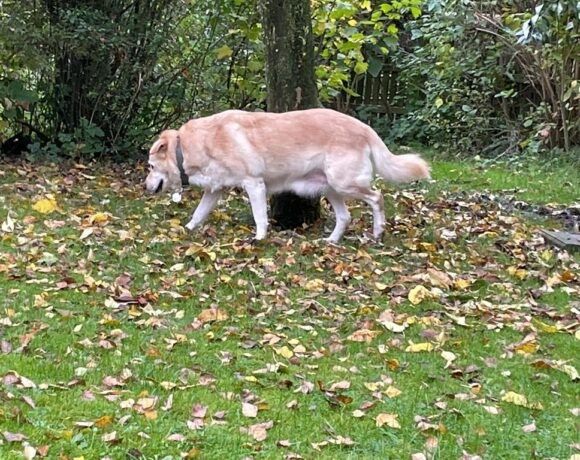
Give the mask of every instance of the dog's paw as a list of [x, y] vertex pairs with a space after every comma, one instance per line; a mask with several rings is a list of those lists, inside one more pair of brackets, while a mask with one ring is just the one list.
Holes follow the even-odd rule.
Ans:
[[185, 225], [185, 228], [190, 231], [193, 231], [197, 226], [196, 224], [190, 221], [189, 223]]

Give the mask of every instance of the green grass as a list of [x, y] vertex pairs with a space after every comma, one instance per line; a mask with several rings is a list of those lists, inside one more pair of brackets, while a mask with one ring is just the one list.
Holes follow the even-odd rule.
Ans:
[[[433, 160], [435, 183], [385, 193], [389, 214], [386, 234], [381, 245], [360, 238], [370, 226], [369, 210], [357, 203], [352, 205], [354, 219], [341, 248], [319, 242], [333, 218], [297, 234], [272, 232], [268, 241], [252, 246], [238, 240], [251, 236], [253, 228], [246, 200], [232, 192], [200, 233], [186, 233], [179, 224], [186, 222], [200, 192], [188, 192], [182, 205], [170, 204], [167, 197], [143, 197], [139, 182], [144, 171], [83, 170], [3, 165], [0, 186], [0, 221], [9, 231], [0, 231], [0, 338], [5, 353], [0, 354], [0, 432], [22, 433], [34, 447], [48, 446], [48, 458], [209, 458], [281, 458], [293, 452], [307, 458], [399, 459], [421, 452], [434, 459], [459, 458], [465, 452], [487, 458], [570, 458], [577, 435], [572, 409], [578, 406], [576, 382], [559, 369], [531, 365], [535, 360], [562, 361], [577, 367], [580, 348], [574, 334], [574, 308], [578, 309], [578, 256], [563, 257], [537, 239], [537, 223], [502, 214], [493, 204], [469, 203], [462, 207], [441, 192], [517, 189], [518, 198], [538, 202], [571, 203], [578, 179], [566, 165], [554, 170], [537, 163], [519, 172], [497, 165], [487, 171], [481, 164]], [[22, 442], [8, 442], [0, 433], [0, 459], [22, 458]], [[239, 428], [272, 420], [266, 440], [258, 442]], [[31, 207], [48, 193], [54, 194], [60, 209], [44, 216]], [[527, 396], [529, 403], [542, 403], [542, 411], [501, 401], [508, 390]], [[202, 428], [194, 431], [187, 426], [196, 403], [208, 407]], [[385, 328], [377, 319], [388, 309], [406, 329], [398, 334]], [[200, 312], [213, 306], [228, 314], [222, 321], [199, 324]], [[447, 273], [455, 284], [437, 289], [427, 275], [429, 269]], [[435, 295], [414, 306], [408, 299], [409, 291], [420, 284]], [[397, 414], [400, 428], [378, 427], [375, 420], [379, 413]], [[130, 402], [151, 396], [158, 400], [147, 416]], [[516, 353], [515, 346], [531, 333], [536, 348], [529, 354]], [[261, 409], [255, 419], [242, 415], [242, 400], [251, 400]], [[432, 344], [432, 352], [407, 353], [409, 342]], [[365, 328], [377, 334], [366, 343], [348, 339]], [[35, 382], [34, 389], [9, 381], [14, 372]], [[316, 444], [341, 437], [352, 439], [353, 445]], [[136, 303], [115, 304], [127, 288]], [[103, 379], [127, 377], [122, 386], [108, 387]], [[452, 352], [456, 358], [447, 368], [441, 351]], [[349, 388], [330, 392], [333, 383], [349, 381]], [[352, 413], [366, 403], [374, 403], [360, 418]], [[433, 424], [424, 431], [417, 426], [419, 415]], [[115, 280], [125, 273], [131, 276], [128, 288]], [[90, 222], [99, 213], [108, 213], [107, 222]], [[314, 385], [308, 393], [299, 391], [304, 380]], [[395, 398], [384, 394], [390, 386], [401, 391]], [[521, 428], [533, 422], [538, 430], [526, 434]], [[457, 239], [446, 239], [444, 230], [456, 232]], [[167, 440], [172, 433], [182, 435], [179, 441]], [[116, 431], [114, 442], [102, 438]], [[8, 214], [15, 229], [7, 228]], [[484, 408], [498, 408], [495, 416]], [[290, 448], [277, 444], [288, 439]], [[284, 347], [295, 352], [285, 357]], [[97, 423], [83, 428], [79, 422]]]
[[532, 157], [527, 157], [511, 162], [494, 162], [479, 159], [474, 161], [462, 160], [451, 160], [447, 158], [439, 158], [434, 154], [435, 159], [433, 170], [433, 177], [439, 182], [435, 190], [444, 190], [453, 192], [486, 190], [492, 192], [503, 192], [523, 201], [540, 204], [554, 203], [563, 204], [571, 204], [579, 201], [580, 179], [580, 163], [569, 160], [553, 160], [549, 162]]

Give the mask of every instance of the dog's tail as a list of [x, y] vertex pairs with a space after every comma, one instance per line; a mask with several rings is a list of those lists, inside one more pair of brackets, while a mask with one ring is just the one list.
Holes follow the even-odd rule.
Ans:
[[370, 129], [372, 133], [370, 141], [371, 157], [375, 170], [380, 176], [389, 181], [398, 183], [403, 182], [411, 182], [417, 180], [430, 178], [430, 168], [427, 162], [421, 158], [418, 154], [412, 154], [394, 155], [379, 137], [374, 130]]

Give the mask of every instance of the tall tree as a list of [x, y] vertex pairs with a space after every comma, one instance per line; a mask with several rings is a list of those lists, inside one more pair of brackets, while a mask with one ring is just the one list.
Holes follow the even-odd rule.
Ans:
[[[318, 107], [318, 101], [314, 70], [314, 52], [312, 32], [310, 0], [260, 0], [266, 53], [267, 110], [271, 112], [283, 112]], [[283, 193], [273, 197], [271, 201], [272, 216], [282, 228], [295, 228], [305, 223], [312, 223], [320, 217], [320, 203], [318, 199], [305, 199], [290, 193]]]

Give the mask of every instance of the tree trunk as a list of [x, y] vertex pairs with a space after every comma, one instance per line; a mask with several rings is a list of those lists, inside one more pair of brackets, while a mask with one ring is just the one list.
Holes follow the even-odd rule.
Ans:
[[[317, 91], [314, 72], [314, 53], [311, 18], [310, 0], [261, 0], [262, 17], [266, 57], [267, 111], [272, 112], [283, 112], [318, 107]], [[271, 201], [272, 217], [283, 229], [298, 227], [305, 223], [309, 224], [315, 222], [320, 216], [320, 199], [305, 199], [291, 193], [283, 193], [273, 197]]]

